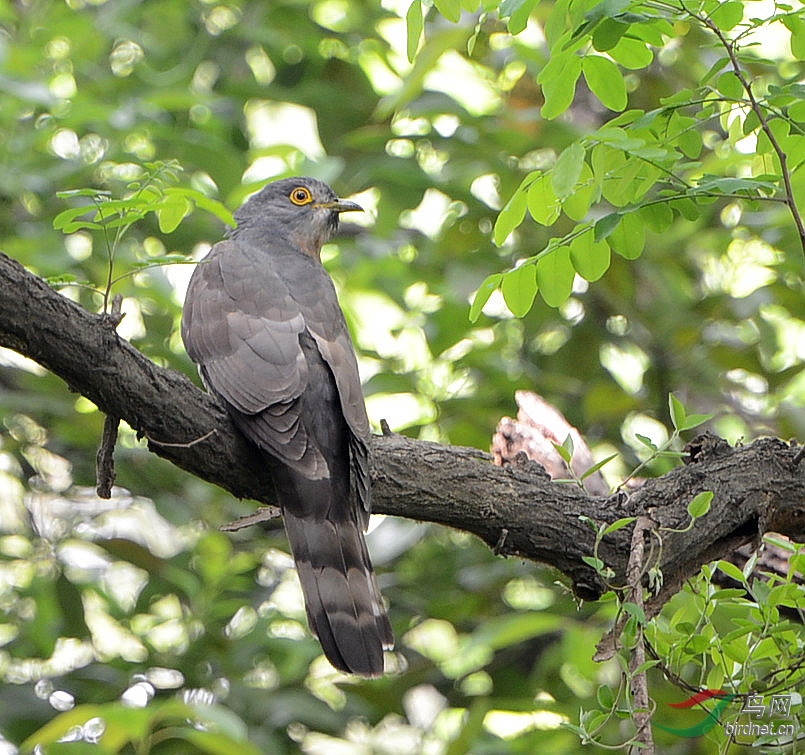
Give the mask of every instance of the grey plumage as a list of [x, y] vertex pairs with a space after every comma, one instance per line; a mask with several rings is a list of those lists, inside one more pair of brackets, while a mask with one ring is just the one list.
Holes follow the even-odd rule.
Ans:
[[371, 677], [383, 674], [383, 649], [392, 647], [393, 637], [363, 537], [370, 510], [368, 424], [353, 346], [332, 282], [319, 260], [321, 247], [337, 229], [339, 212], [361, 209], [356, 204], [340, 200], [326, 184], [309, 177], [271, 182], [236, 211], [237, 228], [199, 263], [189, 285], [183, 313], [182, 335], [188, 353], [197, 364], [204, 383], [227, 408], [240, 431], [263, 451], [271, 470], [303, 591], [310, 627], [319, 639], [327, 657], [337, 669]]

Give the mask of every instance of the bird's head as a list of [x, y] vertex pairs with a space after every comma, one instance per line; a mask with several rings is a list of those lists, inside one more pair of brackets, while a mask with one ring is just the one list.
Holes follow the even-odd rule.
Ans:
[[271, 182], [248, 200], [234, 215], [238, 225], [232, 235], [278, 234], [284, 237], [308, 255], [319, 259], [322, 245], [328, 241], [337, 229], [340, 212], [363, 210], [357, 203], [342, 199], [324, 182], [308, 177], [293, 177]]

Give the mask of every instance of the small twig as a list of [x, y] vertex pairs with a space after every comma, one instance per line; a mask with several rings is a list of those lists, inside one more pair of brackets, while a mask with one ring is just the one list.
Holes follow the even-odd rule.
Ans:
[[115, 471], [113, 454], [116, 443], [120, 418], [108, 413], [105, 418], [102, 438], [100, 446], [96, 456], [96, 491], [99, 498], [110, 499], [116, 475]]
[[393, 431], [391, 430], [387, 420], [381, 417], [380, 422], [380, 426], [382, 435], [386, 437], [393, 435]]
[[794, 457], [792, 463], [794, 467], [798, 466], [805, 457], [805, 444], [803, 444], [798, 451]]
[[187, 442], [172, 442], [160, 441], [153, 438], [146, 433], [141, 435], [149, 442], [162, 447], [183, 448], [189, 448], [207, 439], [217, 432], [217, 429], [213, 428], [212, 430], [199, 437]]
[[[637, 729], [635, 741], [641, 745], [633, 750], [646, 755], [654, 755], [655, 749], [651, 725], [651, 710], [646, 669], [632, 675], [631, 688], [633, 702], [632, 709], [632, 717]], [[631, 547], [626, 576], [629, 588], [628, 601], [634, 604], [644, 613], [644, 607], [642, 577], [644, 572], [645, 552], [645, 542], [644, 533], [654, 527], [652, 520], [642, 515], [636, 520], [631, 542]], [[643, 639], [643, 625], [638, 621], [636, 629], [636, 643], [630, 659], [629, 667], [632, 672], [646, 662], [646, 657]]]
[[230, 522], [219, 527], [220, 531], [233, 532], [268, 521], [271, 521], [281, 517], [281, 508], [273, 506], [265, 506], [258, 509], [253, 513], [239, 518], [233, 522]]
[[110, 312], [105, 316], [112, 325], [115, 330], [124, 317], [124, 313], [122, 313], [122, 300], [123, 298], [121, 294], [116, 294], [113, 298]]
[[497, 556], [501, 555], [504, 546], [509, 534], [509, 529], [504, 527], [501, 530], [499, 538], [495, 544], [492, 549], [492, 553]]

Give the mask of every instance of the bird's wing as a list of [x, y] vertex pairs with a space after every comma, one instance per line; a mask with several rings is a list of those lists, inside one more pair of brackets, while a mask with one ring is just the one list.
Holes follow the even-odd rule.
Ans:
[[225, 241], [216, 245], [207, 257], [198, 264], [189, 284], [183, 316], [182, 333], [188, 354], [199, 366], [200, 373], [207, 386], [239, 415], [256, 419], [241, 428], [250, 439], [290, 465], [313, 478], [326, 476], [327, 463], [309, 443], [306, 430], [300, 420], [297, 401], [307, 385], [307, 365], [299, 344], [299, 335], [305, 328], [304, 317], [281, 279], [263, 266], [258, 270], [253, 258], [237, 242]]
[[[183, 317], [182, 332], [188, 354], [198, 364], [204, 383], [237, 412], [251, 419], [240, 428], [253, 441], [312, 479], [327, 475], [327, 463], [311, 440], [300, 416], [299, 398], [308, 385], [308, 366], [299, 338], [307, 329], [335, 379], [342, 411], [350, 431], [350, 446], [355, 490], [362, 509], [370, 509], [368, 475], [368, 424], [354, 350], [329, 276], [318, 263], [303, 256], [284, 256], [276, 271], [265, 252], [257, 252], [242, 242], [229, 240], [217, 243], [208, 256], [198, 264], [189, 285]], [[286, 279], [294, 278], [293, 292]], [[298, 272], [288, 268], [300, 264]]]

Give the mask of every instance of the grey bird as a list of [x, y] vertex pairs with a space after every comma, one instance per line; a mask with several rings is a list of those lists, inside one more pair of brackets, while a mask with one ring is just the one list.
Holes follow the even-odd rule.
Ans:
[[331, 188], [317, 179], [302, 177], [274, 181], [255, 194], [234, 214], [238, 226], [197, 265], [189, 284], [182, 317], [182, 336], [189, 356], [197, 363], [203, 383], [224, 404], [238, 429], [260, 449], [270, 469], [304, 596], [310, 630], [317, 636], [328, 659], [339, 670], [368, 677], [383, 675], [383, 650], [392, 648], [393, 636], [363, 536], [371, 508], [369, 469], [369, 427], [353, 345], [331, 279], [320, 262], [321, 248], [337, 230], [340, 212], [362, 210], [358, 204], [338, 198]]

